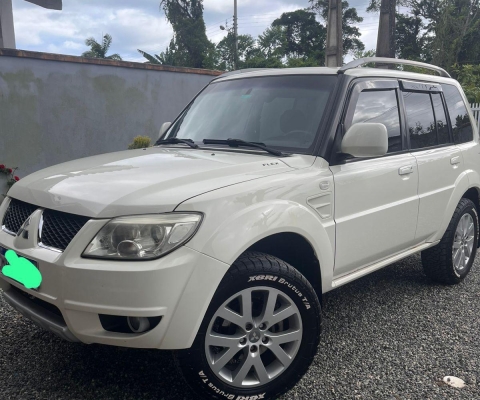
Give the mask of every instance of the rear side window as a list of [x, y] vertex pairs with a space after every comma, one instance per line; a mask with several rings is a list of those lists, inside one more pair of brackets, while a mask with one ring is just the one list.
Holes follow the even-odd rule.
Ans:
[[452, 85], [446, 84], [442, 85], [452, 126], [454, 142], [455, 144], [459, 144], [469, 142], [473, 140], [473, 129], [467, 109], [462, 96], [457, 88]]
[[431, 96], [434, 109], [436, 122], [436, 126], [438, 131], [438, 144], [441, 145], [445, 144], [450, 143], [449, 133], [449, 129], [444, 106], [441, 95], [440, 93], [432, 93]]
[[397, 93], [395, 89], [390, 90], [374, 91], [364, 91], [360, 93], [355, 109], [352, 122], [347, 128], [356, 123], [383, 123], [387, 128], [389, 139], [388, 153], [398, 152], [402, 150], [402, 143], [400, 123], [399, 110], [397, 98]]
[[437, 132], [430, 93], [418, 92], [404, 92], [403, 94], [407, 117], [408, 129], [410, 140], [411, 150], [431, 147], [438, 145]]

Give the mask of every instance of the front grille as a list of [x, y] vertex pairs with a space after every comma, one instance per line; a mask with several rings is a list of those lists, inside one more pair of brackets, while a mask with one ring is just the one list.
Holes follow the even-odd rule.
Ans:
[[28, 218], [38, 207], [15, 199], [12, 199], [7, 210], [2, 223], [10, 232], [17, 233], [23, 224]]
[[64, 251], [71, 241], [83, 226], [85, 225], [89, 218], [85, 217], [61, 212], [50, 210], [45, 210], [43, 213], [43, 225], [41, 233], [41, 241], [43, 245]]

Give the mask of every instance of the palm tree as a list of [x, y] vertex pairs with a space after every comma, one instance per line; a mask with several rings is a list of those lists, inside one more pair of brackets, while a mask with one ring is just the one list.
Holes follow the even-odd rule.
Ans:
[[144, 56], [148, 61], [146, 61], [146, 63], [155, 64], [163, 64], [161, 57], [158, 55], [153, 55], [139, 49], [138, 48], [138, 52]]
[[104, 59], [115, 60], [121, 61], [122, 59], [120, 55], [116, 53], [108, 56], [106, 55], [112, 43], [112, 38], [110, 34], [105, 34], [103, 38], [102, 44], [98, 43], [93, 37], [91, 37], [85, 40], [85, 44], [91, 48], [90, 50], [83, 53], [82, 55], [83, 57]]

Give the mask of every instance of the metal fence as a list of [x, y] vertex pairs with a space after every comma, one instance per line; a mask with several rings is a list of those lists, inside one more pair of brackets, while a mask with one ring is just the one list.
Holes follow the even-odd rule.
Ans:
[[473, 103], [475, 104], [471, 104], [471, 108], [472, 108], [474, 116], [480, 131], [480, 103]]

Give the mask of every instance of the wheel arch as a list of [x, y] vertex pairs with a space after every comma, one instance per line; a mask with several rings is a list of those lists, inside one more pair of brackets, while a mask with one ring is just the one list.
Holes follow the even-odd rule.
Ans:
[[[442, 222], [437, 232], [429, 238], [428, 237], [427, 242], [435, 242], [440, 241], [445, 233], [457, 206], [461, 199], [465, 197], [471, 199], [476, 205], [480, 204], [479, 197], [479, 192], [476, 186], [471, 184], [471, 172], [465, 170], [457, 179], [455, 183], [454, 188], [447, 206], [444, 213]], [[478, 206], [476, 210], [479, 210]]]
[[466, 191], [463, 195], [462, 198], [466, 198], [472, 201], [475, 205], [478, 212], [480, 209], [480, 189], [476, 187], [472, 187]]
[[322, 302], [322, 275], [319, 260], [311, 243], [304, 237], [298, 233], [288, 232], [282, 232], [268, 236], [258, 241], [249, 247], [246, 251], [255, 251], [268, 254], [278, 258], [288, 263], [300, 272], [307, 279], [314, 289], [320, 302]]

